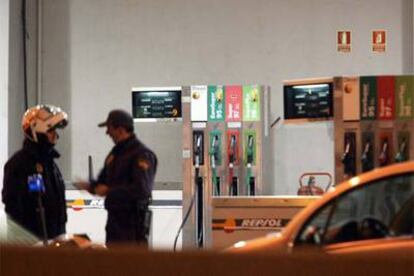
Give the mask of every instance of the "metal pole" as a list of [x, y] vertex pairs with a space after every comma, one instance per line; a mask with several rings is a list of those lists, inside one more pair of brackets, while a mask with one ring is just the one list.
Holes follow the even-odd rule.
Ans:
[[42, 22], [43, 18], [42, 17], [42, 9], [43, 7], [42, 0], [38, 0], [37, 11], [37, 84], [36, 103], [39, 104], [42, 102], [42, 38], [43, 40], [42, 29], [43, 25]]
[[38, 194], [38, 200], [39, 216], [42, 229], [43, 242], [44, 246], [47, 246], [48, 242], [47, 243], [48, 237], [46, 225], [45, 211], [43, 206], [42, 199], [42, 195], [40, 191]]

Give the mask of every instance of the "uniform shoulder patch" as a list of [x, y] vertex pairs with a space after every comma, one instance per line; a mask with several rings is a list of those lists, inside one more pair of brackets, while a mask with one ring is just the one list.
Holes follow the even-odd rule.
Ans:
[[150, 162], [146, 159], [142, 158], [138, 158], [137, 162], [138, 168], [143, 169], [141, 170], [147, 171], [150, 167]]

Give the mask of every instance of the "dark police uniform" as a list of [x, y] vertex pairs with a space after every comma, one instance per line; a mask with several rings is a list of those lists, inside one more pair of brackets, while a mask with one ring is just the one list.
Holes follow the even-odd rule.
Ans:
[[65, 224], [67, 220], [64, 182], [62, 178], [61, 173], [54, 160], [60, 156], [58, 152], [53, 147], [31, 141], [26, 138], [22, 149], [17, 152], [9, 159], [4, 168], [4, 178], [2, 194], [2, 200], [5, 205], [5, 211], [13, 220], [40, 238], [44, 237], [40, 220], [38, 207], [37, 194], [29, 192], [28, 185], [28, 177], [40, 173], [44, 181], [45, 191], [42, 197], [43, 205], [45, 212], [47, 235], [48, 239], [53, 238], [61, 234], [65, 233]]
[[130, 138], [115, 145], [105, 160], [105, 165], [98, 177], [98, 180], [92, 184], [93, 189], [99, 184], [104, 184], [108, 186], [109, 190], [106, 196], [105, 203], [105, 207], [108, 212], [106, 231], [106, 243], [134, 241], [140, 243], [147, 243], [147, 232], [146, 225], [144, 221], [147, 213], [157, 167], [157, 156], [133, 135]]

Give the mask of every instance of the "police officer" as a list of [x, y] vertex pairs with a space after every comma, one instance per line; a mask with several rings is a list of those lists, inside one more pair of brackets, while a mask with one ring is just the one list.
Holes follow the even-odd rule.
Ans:
[[106, 240], [107, 244], [124, 242], [134, 242], [143, 245], [147, 245], [147, 241], [149, 230], [149, 214], [148, 205], [150, 201], [154, 180], [157, 168], [157, 159], [155, 154], [140, 141], [136, 138], [134, 131], [133, 120], [128, 112], [121, 110], [114, 110], [109, 113], [106, 121], [97, 125], [100, 127], [106, 127], [106, 132], [112, 139], [115, 145], [106, 158], [104, 166], [99, 175], [97, 180], [91, 183], [85, 182], [77, 182], [77, 186], [99, 196], [106, 196], [105, 205], [108, 214], [106, 228]]
[[[56, 150], [55, 145], [58, 139], [57, 128], [64, 128], [67, 124], [67, 114], [58, 107], [47, 105], [38, 105], [27, 110], [23, 116], [22, 121], [22, 127], [25, 137], [23, 144], [23, 148], [14, 154], [5, 165], [2, 195], [2, 200], [5, 205], [5, 211], [13, 220], [33, 233], [40, 238], [44, 238], [51, 239], [61, 234], [65, 233], [65, 225], [67, 220], [64, 183], [59, 169], [54, 160], [60, 156]], [[34, 177], [43, 180], [43, 187], [38, 190], [31, 189], [28, 180]]]

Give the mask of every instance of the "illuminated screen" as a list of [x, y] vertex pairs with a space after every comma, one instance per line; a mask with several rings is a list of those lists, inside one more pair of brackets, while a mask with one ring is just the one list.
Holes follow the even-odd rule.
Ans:
[[284, 85], [284, 111], [285, 119], [319, 118], [328, 118], [333, 116], [333, 88], [332, 83], [321, 83], [317, 84], [293, 85]]
[[144, 120], [149, 119], [178, 119], [182, 117], [181, 98], [181, 87], [177, 88], [138, 88], [132, 91], [132, 112], [134, 119], [140, 119]]

